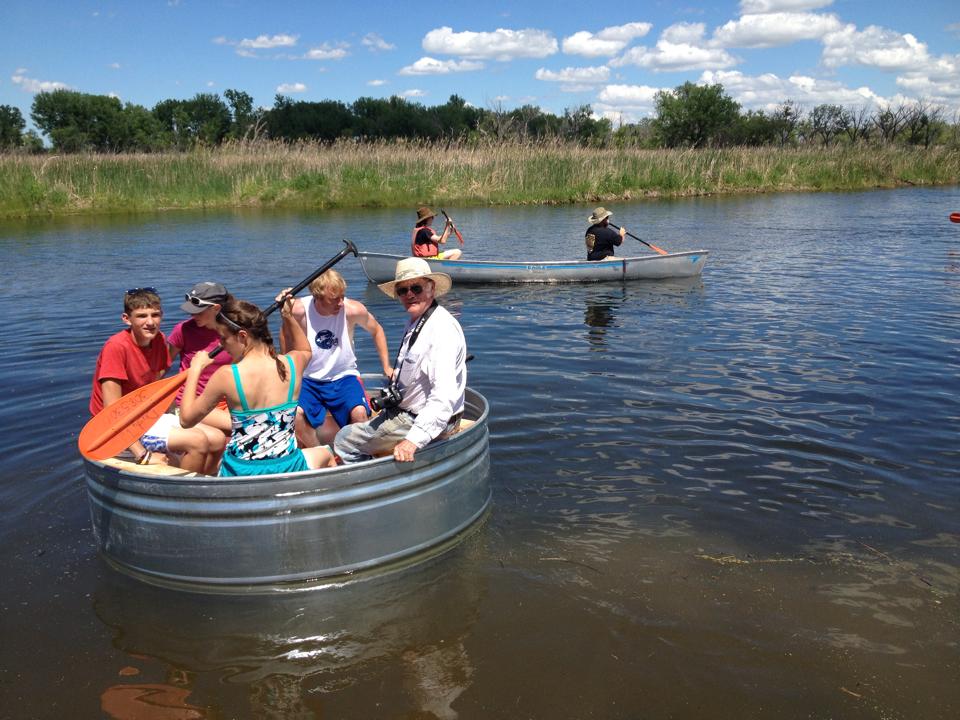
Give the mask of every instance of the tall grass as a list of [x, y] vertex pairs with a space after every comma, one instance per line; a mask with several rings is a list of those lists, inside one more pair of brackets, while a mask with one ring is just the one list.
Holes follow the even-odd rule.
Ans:
[[917, 149], [889, 146], [784, 149], [762, 148], [690, 150], [594, 149], [555, 143], [505, 143], [474, 146], [411, 142], [361, 143], [346, 141], [330, 145], [265, 143], [232, 145], [182, 154], [76, 155], [48, 156], [0, 155], [0, 217], [187, 208], [254, 206], [327, 208], [340, 207], [406, 207], [422, 202], [455, 205], [498, 205], [612, 201], [644, 197], [815, 190], [857, 190], [866, 188], [960, 183], [960, 150], [946, 148]]

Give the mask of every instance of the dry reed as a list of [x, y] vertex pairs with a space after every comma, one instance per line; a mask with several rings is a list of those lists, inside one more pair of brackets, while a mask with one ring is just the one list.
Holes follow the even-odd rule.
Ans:
[[547, 204], [709, 194], [851, 189], [960, 183], [960, 151], [942, 147], [923, 149], [887, 146], [784, 149], [758, 148], [695, 150], [596, 149], [553, 142], [462, 144], [426, 143], [413, 141], [360, 143], [344, 141], [329, 145], [313, 143], [230, 144], [217, 149], [171, 154], [0, 156], [0, 217], [207, 207], [267, 206], [324, 208], [343, 207], [405, 207], [421, 202], [455, 205]]

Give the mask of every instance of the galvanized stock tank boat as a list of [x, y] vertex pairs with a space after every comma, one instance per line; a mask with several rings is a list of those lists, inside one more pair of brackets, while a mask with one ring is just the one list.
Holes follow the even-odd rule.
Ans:
[[237, 593], [308, 588], [412, 564], [449, 549], [484, 515], [490, 501], [488, 407], [485, 397], [467, 388], [462, 428], [457, 434], [419, 450], [413, 463], [396, 463], [391, 456], [329, 469], [279, 475], [221, 478], [186, 473], [167, 466], [149, 466], [165, 474], [149, 473], [135, 464], [112, 458], [102, 462], [83, 459], [95, 537], [106, 560], [120, 571], [154, 584], [204, 592]]
[[[557, 261], [527, 261], [445, 260], [427, 259], [432, 272], [443, 272], [451, 277], [455, 285], [469, 283], [479, 284], [620, 282], [625, 281], [686, 278], [700, 276], [709, 253], [705, 250], [692, 251], [639, 257], [612, 257], [598, 261], [575, 260]], [[365, 273], [370, 281], [377, 284], [393, 280], [397, 262], [405, 256], [359, 251], [358, 256]]]

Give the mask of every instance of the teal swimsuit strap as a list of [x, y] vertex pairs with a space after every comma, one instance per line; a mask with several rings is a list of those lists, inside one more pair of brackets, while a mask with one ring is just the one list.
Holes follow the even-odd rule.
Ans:
[[291, 356], [287, 354], [286, 358], [290, 369], [290, 373], [288, 393], [287, 404], [289, 404], [293, 402], [295, 379], [295, 366]]
[[246, 412], [251, 411], [247, 403], [243, 389], [237, 364], [230, 365], [231, 366], [236, 387], [241, 405], [242, 410]]

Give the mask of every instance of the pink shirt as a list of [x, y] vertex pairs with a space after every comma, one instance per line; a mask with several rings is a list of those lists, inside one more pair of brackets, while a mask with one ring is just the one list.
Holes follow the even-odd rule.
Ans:
[[[195, 319], [191, 318], [176, 324], [167, 341], [172, 345], [180, 349], [180, 363], [179, 370], [183, 371], [189, 367], [193, 357], [200, 350], [210, 351], [218, 345], [220, 340], [216, 331], [196, 325]], [[221, 352], [214, 358], [214, 362], [203, 370], [199, 378], [197, 388], [197, 395], [201, 394], [210, 377], [221, 366], [231, 364], [232, 360], [227, 352]], [[180, 404], [184, 388], [182, 386], [176, 397], [176, 405]]]

